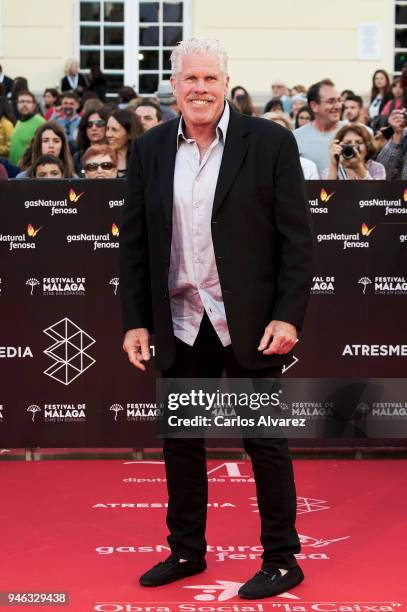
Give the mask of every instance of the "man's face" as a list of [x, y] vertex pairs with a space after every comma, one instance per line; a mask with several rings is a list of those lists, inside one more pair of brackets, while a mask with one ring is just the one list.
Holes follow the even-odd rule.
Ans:
[[156, 109], [152, 106], [141, 106], [136, 108], [135, 112], [139, 117], [141, 121], [144, 132], [151, 128], [160, 123], [158, 119]]
[[63, 178], [62, 173], [59, 167], [55, 164], [47, 163], [48, 164], [39, 165], [36, 170], [35, 178], [48, 179], [54, 179]]
[[18, 111], [21, 116], [26, 116], [30, 114], [34, 113], [36, 104], [34, 100], [30, 96], [26, 95], [22, 95], [18, 97], [17, 104]]
[[224, 100], [227, 94], [229, 82], [229, 77], [221, 72], [218, 59], [214, 54], [187, 54], [181, 58], [181, 71], [175, 76], [171, 76], [171, 83], [178, 107], [187, 126], [206, 126], [215, 127], [221, 117], [224, 107]]
[[72, 98], [65, 97], [62, 101], [62, 108], [63, 112], [66, 117], [72, 117], [76, 112], [79, 107], [79, 105], [77, 101]]
[[277, 83], [272, 85], [271, 90], [272, 88], [272, 97], [275, 98], [281, 98], [286, 92], [285, 93], [286, 88], [284, 84], [282, 83]]
[[359, 120], [360, 111], [360, 107], [358, 103], [352, 100], [345, 100], [344, 105], [344, 107], [343, 118], [351, 122], [355, 122]]
[[311, 107], [314, 112], [316, 119], [324, 123], [328, 126], [336, 124], [339, 121], [342, 107], [342, 104], [339, 93], [335, 87], [326, 85], [323, 85], [320, 89], [320, 103], [311, 102]]

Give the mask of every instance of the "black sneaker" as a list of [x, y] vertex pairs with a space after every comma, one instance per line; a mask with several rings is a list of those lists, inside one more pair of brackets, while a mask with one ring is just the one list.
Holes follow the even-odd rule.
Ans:
[[175, 554], [171, 554], [165, 561], [159, 563], [152, 568], [140, 577], [139, 581], [142, 586], [161, 586], [183, 578], [203, 572], [207, 566], [205, 559], [198, 561], [185, 561], [181, 562], [179, 556]]
[[242, 599], [259, 599], [269, 597], [280, 594], [290, 589], [300, 583], [304, 578], [304, 574], [298, 565], [290, 569], [283, 577], [279, 569], [273, 569], [269, 571], [261, 570], [258, 572], [239, 589], [238, 594]]

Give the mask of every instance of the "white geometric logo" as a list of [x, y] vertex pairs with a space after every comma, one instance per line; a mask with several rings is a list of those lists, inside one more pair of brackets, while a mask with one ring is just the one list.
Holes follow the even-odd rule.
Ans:
[[[238, 590], [244, 584], [238, 582], [223, 580], [216, 580], [214, 584], [186, 586], [183, 589], [191, 589], [200, 590], [201, 594], [194, 595], [194, 599], [201, 602], [218, 601], [225, 601], [237, 596]], [[288, 592], [284, 592], [276, 596], [291, 599], [300, 599], [299, 597]]]
[[55, 362], [43, 373], [55, 380], [67, 386], [94, 364], [96, 360], [89, 356], [85, 351], [95, 343], [95, 339], [85, 332], [69, 319], [65, 317], [53, 325], [42, 331], [56, 342], [43, 352]]

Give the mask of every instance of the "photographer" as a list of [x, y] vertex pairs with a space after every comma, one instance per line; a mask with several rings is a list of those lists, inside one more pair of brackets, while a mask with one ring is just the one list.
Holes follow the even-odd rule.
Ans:
[[385, 168], [382, 164], [372, 160], [376, 152], [372, 136], [365, 127], [359, 124], [344, 125], [337, 133], [330, 147], [330, 166], [322, 172], [322, 179], [337, 180], [386, 180], [386, 172]]
[[404, 133], [406, 126], [406, 112], [404, 108], [403, 110], [394, 110], [389, 117], [389, 125], [393, 132], [392, 136], [389, 132], [390, 138], [381, 150], [376, 159], [385, 167], [388, 180], [400, 179], [404, 180], [407, 179], [407, 137]]

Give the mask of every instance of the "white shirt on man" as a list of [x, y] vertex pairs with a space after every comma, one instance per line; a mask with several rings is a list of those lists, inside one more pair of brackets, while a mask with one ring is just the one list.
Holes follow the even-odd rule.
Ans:
[[198, 145], [194, 140], [185, 137], [182, 116], [179, 125], [174, 177], [173, 216], [173, 225], [168, 287], [175, 336], [187, 344], [192, 346], [198, 334], [201, 321], [205, 310], [223, 346], [231, 344], [214, 252], [211, 231], [211, 218], [216, 186], [223, 154], [230, 114], [229, 106], [226, 102], [224, 111], [216, 129], [216, 136], [201, 160]]

